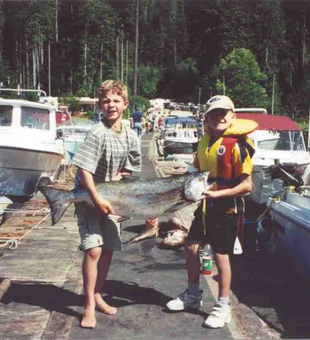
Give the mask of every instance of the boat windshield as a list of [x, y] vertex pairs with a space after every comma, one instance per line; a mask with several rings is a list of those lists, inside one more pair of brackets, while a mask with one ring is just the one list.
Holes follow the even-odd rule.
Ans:
[[259, 135], [257, 139], [257, 145], [258, 149], [265, 150], [270, 150], [293, 151], [306, 151], [305, 145], [302, 133], [301, 131], [273, 131], [259, 131]]
[[50, 129], [49, 120], [49, 112], [48, 110], [31, 107], [22, 107], [21, 110], [21, 126], [31, 128], [31, 129], [48, 130]]
[[11, 126], [12, 122], [12, 114], [13, 108], [12, 106], [4, 105], [0, 105], [0, 126]]
[[85, 136], [90, 130], [90, 128], [86, 128], [70, 127], [71, 128], [66, 129], [68, 128], [61, 129], [63, 128], [58, 128], [57, 131], [63, 132], [62, 133], [64, 137], [69, 136]]
[[173, 119], [166, 121], [165, 126], [166, 128], [170, 129], [174, 128], [175, 129], [197, 129], [197, 122], [195, 121], [180, 121]]

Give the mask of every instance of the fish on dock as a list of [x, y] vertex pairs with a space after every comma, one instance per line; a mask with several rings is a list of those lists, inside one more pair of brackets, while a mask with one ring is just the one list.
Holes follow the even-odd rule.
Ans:
[[127, 243], [133, 243], [143, 241], [153, 237], [157, 237], [160, 233], [166, 235], [162, 241], [162, 245], [166, 247], [179, 247], [183, 245], [188, 232], [182, 223], [179, 219], [175, 217], [170, 217], [168, 222], [164, 222], [160, 223], [158, 218], [151, 219], [146, 221], [145, 228], [137, 235], [129, 240]]
[[152, 218], [154, 219], [147, 220], [146, 223], [145, 228], [137, 235], [129, 240], [127, 243], [133, 243], [143, 241], [143, 240], [158, 236], [160, 228], [160, 226], [158, 218]]
[[[155, 218], [177, 211], [190, 204], [200, 199], [204, 187], [205, 191], [209, 186], [208, 179], [209, 172], [194, 172], [181, 175], [163, 178], [146, 179], [136, 178], [126, 178], [120, 181], [114, 181], [102, 183], [97, 185], [97, 190], [100, 196], [111, 203], [115, 211], [115, 214], [122, 217], [131, 218], [137, 217], [148, 219]], [[56, 224], [64, 214], [67, 209], [72, 203], [85, 202], [92, 204], [91, 199], [87, 190], [83, 188], [79, 188], [69, 191], [56, 189], [48, 186], [41, 186], [39, 189], [43, 194], [49, 204], [52, 214], [52, 225]], [[197, 195], [197, 187], [200, 194]]]

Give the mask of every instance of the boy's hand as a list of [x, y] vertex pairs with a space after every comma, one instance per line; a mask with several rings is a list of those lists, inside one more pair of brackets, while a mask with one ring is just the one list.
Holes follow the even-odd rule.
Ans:
[[120, 173], [119, 173], [111, 179], [113, 180], [111, 181], [120, 181], [122, 179], [123, 175]]
[[119, 181], [125, 176], [129, 176], [133, 173], [128, 171], [123, 171], [118, 173], [117, 174], [117, 175], [113, 177], [112, 181]]
[[220, 197], [219, 191], [206, 191], [205, 193], [204, 191], [202, 198], [214, 198], [212, 199]]
[[97, 209], [107, 215], [111, 214], [115, 214], [114, 209], [111, 204], [108, 200], [100, 199], [97, 201], [96, 201], [95, 205]]

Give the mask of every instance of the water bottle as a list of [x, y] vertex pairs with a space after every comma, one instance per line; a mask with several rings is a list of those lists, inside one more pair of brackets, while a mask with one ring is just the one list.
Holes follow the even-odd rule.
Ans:
[[200, 251], [201, 270], [201, 274], [204, 275], [208, 275], [212, 274], [212, 256], [213, 258], [212, 249], [210, 245], [211, 244], [206, 244]]

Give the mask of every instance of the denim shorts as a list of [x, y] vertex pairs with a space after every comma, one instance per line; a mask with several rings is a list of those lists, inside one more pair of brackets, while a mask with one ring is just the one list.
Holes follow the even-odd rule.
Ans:
[[83, 252], [92, 248], [104, 246], [104, 248], [115, 251], [122, 251], [121, 228], [122, 228], [121, 223], [116, 222], [109, 218], [105, 215], [99, 212], [92, 206], [88, 204], [83, 202], [84, 203], [76, 203], [76, 212], [80, 236], [81, 240], [80, 248]]
[[225, 254], [233, 254], [235, 240], [237, 235], [238, 227], [241, 220], [242, 220], [243, 214], [232, 214], [220, 213], [211, 208], [206, 210], [205, 227], [202, 220], [202, 208], [200, 205], [195, 212], [195, 216], [192, 222], [188, 236], [187, 240], [198, 241], [202, 241], [210, 244], [212, 248], [214, 253]]

